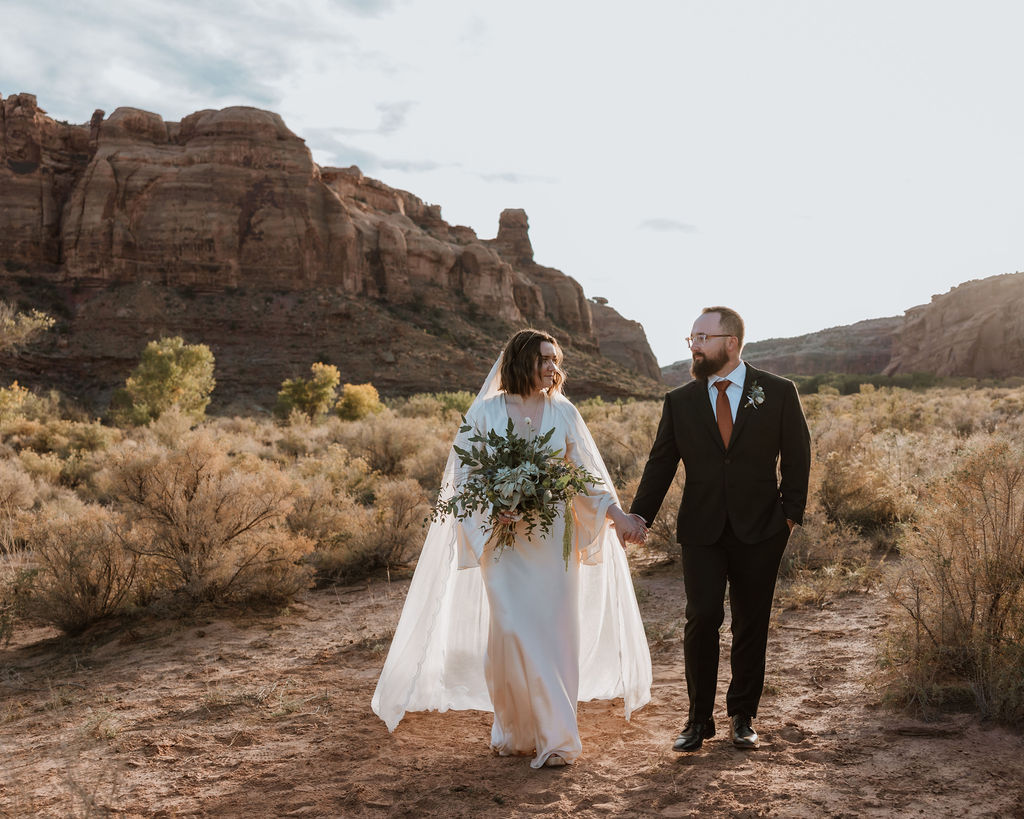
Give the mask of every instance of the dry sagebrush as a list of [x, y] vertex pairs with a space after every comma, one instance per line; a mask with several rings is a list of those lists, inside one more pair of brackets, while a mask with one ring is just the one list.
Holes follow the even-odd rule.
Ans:
[[945, 477], [930, 483], [919, 507], [917, 528], [904, 544], [905, 566], [892, 594], [905, 615], [887, 655], [897, 676], [895, 694], [906, 702], [924, 706], [939, 705], [963, 697], [967, 691], [982, 714], [1024, 722], [1024, 447], [1017, 438], [978, 436]]
[[67, 500], [43, 506], [38, 515], [26, 516], [20, 533], [29, 559], [23, 612], [30, 618], [53, 625], [69, 635], [78, 634], [93, 624], [121, 612], [129, 605], [139, 557], [128, 541], [129, 534], [122, 516], [104, 507]]
[[309, 569], [300, 561], [312, 548], [311, 540], [288, 531], [284, 523], [295, 493], [293, 482], [276, 466], [253, 460], [234, 463], [208, 433], [201, 431], [188, 435], [175, 451], [156, 444], [125, 447], [115, 453], [105, 478], [110, 492], [124, 508], [137, 531], [133, 548], [173, 578], [174, 588], [194, 600], [263, 598], [286, 599], [309, 584]]

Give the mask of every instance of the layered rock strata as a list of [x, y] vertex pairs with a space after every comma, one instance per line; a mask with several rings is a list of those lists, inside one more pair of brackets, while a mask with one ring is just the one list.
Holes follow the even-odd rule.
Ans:
[[[742, 358], [754, 365], [772, 372], [788, 375], [813, 375], [827, 373], [880, 374], [892, 358], [894, 335], [903, 324], [902, 316], [863, 321], [790, 338], [778, 338], [752, 342], [744, 346]], [[689, 371], [690, 359], [663, 368], [662, 375], [667, 384], [678, 385], [691, 379]]]
[[[868, 320], [797, 337], [754, 342], [744, 347], [744, 358], [755, 365], [781, 374], [816, 375], [827, 373], [905, 375], [920, 373], [945, 377], [990, 378], [1024, 377], [1024, 271], [967, 281], [945, 293], [933, 296], [928, 304], [910, 308], [903, 316]], [[665, 384], [677, 385], [690, 379], [688, 359], [661, 369]]]
[[1018, 272], [963, 283], [944, 294], [933, 296], [929, 304], [916, 307], [906, 312], [904, 321], [896, 335], [894, 353], [885, 370], [885, 374], [930, 373], [942, 376], [997, 377], [1024, 376], [1024, 273]]
[[[576, 280], [534, 262], [525, 211], [504, 211], [495, 240], [480, 240], [471, 228], [446, 224], [439, 207], [365, 176], [356, 168], [320, 168], [305, 145], [273, 112], [244, 107], [199, 111], [176, 123], [139, 109], [119, 108], [108, 117], [98, 110], [87, 125], [71, 125], [51, 120], [28, 93], [0, 100], [0, 284], [12, 298], [62, 314], [63, 364], [73, 371], [75, 354], [99, 345], [80, 334], [103, 331], [91, 322], [91, 309], [103, 315], [110, 297], [118, 300], [123, 340], [160, 332], [185, 332], [188, 321], [132, 320], [152, 313], [150, 300], [174, 301], [180, 291], [196, 296], [265, 293], [347, 304], [348, 316], [369, 304], [407, 311], [407, 322], [442, 326], [448, 318], [469, 316], [498, 336], [530, 323], [552, 329], [574, 349], [599, 357], [603, 323], [594, 321], [590, 304]], [[314, 312], [275, 329], [297, 347], [292, 365], [309, 366], [310, 346], [333, 329], [321, 324], [335, 319]], [[651, 352], [641, 329], [631, 338], [616, 324], [608, 355], [628, 367]], [[202, 299], [212, 313], [206, 323], [244, 326], [225, 298], [223, 315], [218, 315], [218, 299]], [[350, 357], [360, 338], [349, 331], [321, 356], [341, 360]], [[81, 372], [113, 373], [82, 359]], [[477, 374], [467, 372], [459, 387], [471, 387]], [[241, 343], [265, 344], [265, 335]], [[138, 357], [134, 347], [124, 357]]]
[[[646, 335], [640, 323], [625, 318], [607, 304], [607, 299], [596, 297], [591, 299], [590, 310], [595, 326], [598, 330], [600, 351], [602, 355], [625, 365], [635, 372], [660, 381], [662, 377], [657, 361], [646, 342]], [[644, 339], [644, 344], [637, 344], [637, 338]]]

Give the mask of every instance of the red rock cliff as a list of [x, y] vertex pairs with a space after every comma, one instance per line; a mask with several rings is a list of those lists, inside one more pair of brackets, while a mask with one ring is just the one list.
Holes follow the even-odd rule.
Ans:
[[892, 360], [885, 369], [886, 374], [925, 372], [945, 376], [994, 377], [1024, 376], [1024, 273], [1018, 272], [963, 283], [944, 294], [933, 296], [930, 303], [907, 310], [902, 326], [896, 335]]
[[[26, 299], [43, 284], [65, 301], [64, 362], [72, 373], [74, 354], [99, 343], [80, 334], [104, 332], [94, 321], [111, 299], [97, 296], [121, 287], [120, 325], [125, 340], [189, 326], [189, 321], [131, 301], [164, 288], [203, 295], [207, 326], [240, 325], [235, 304], [218, 317], [215, 296], [243, 291], [312, 292], [346, 300], [345, 315], [362, 302], [407, 309], [414, 322], [429, 313], [436, 325], [444, 315], [477, 317], [499, 335], [525, 323], [549, 327], [577, 351], [601, 356], [601, 329], [578, 282], [558, 271], [534, 263], [524, 211], [504, 211], [496, 240], [481, 241], [471, 229], [445, 223], [438, 206], [364, 176], [359, 170], [317, 167], [303, 140], [291, 132], [276, 113], [244, 107], [199, 111], [178, 122], [165, 122], [158, 114], [119, 107], [108, 119], [98, 110], [88, 125], [59, 124], [44, 114], [31, 94], [19, 94], [0, 101], [0, 280], [9, 296]], [[279, 330], [296, 338], [296, 358], [313, 355], [300, 340], [324, 331], [316, 322], [330, 320], [311, 312], [298, 325], [286, 320]], [[606, 355], [628, 367], [649, 349], [641, 328], [632, 340], [618, 342]], [[356, 351], [336, 348], [323, 356], [343, 360]], [[470, 366], [459, 386], [472, 386], [478, 373]], [[350, 332], [334, 344], [358, 343]], [[396, 334], [387, 332], [381, 338], [386, 345]]]

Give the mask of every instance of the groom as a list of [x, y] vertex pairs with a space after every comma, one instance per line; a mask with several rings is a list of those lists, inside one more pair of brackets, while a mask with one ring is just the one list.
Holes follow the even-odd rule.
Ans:
[[719, 629], [724, 619], [724, 595], [728, 582], [732, 620], [731, 680], [726, 699], [734, 746], [757, 749], [759, 741], [752, 725], [763, 689], [767, 635], [777, 573], [791, 529], [801, 523], [806, 502], [810, 461], [810, 437], [794, 383], [746, 364], [740, 358], [744, 336], [744, 322], [734, 310], [721, 306], [706, 308], [693, 325], [688, 343], [692, 351], [692, 381], [667, 393], [658, 432], [630, 511], [648, 523], [655, 519], [681, 459], [685, 470], [685, 485], [677, 522], [677, 539], [681, 545], [685, 594], [684, 656], [689, 706], [688, 721], [672, 747], [677, 751], [694, 751], [716, 732], [713, 717], [719, 660]]

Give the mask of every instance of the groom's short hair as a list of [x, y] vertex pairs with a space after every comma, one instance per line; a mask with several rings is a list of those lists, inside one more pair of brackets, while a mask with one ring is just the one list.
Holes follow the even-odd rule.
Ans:
[[740, 349], [744, 342], [745, 326], [743, 320], [738, 313], [730, 308], [722, 306], [705, 307], [701, 314], [714, 313], [718, 313], [720, 317], [720, 324], [723, 331], [729, 334], [737, 337]]

